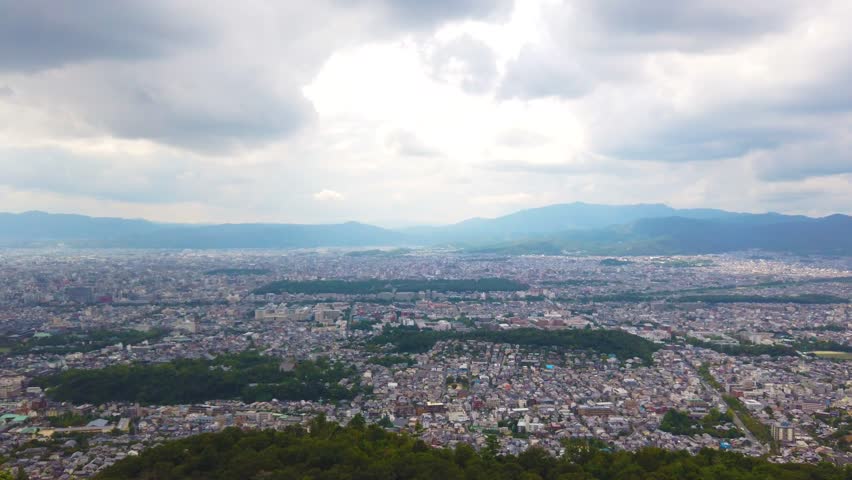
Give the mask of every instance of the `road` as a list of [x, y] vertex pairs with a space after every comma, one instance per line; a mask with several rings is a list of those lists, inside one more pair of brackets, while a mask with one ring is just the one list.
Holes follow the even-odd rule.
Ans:
[[[738, 415], [737, 412], [730, 408], [727, 409], [732, 413], [734, 424], [742, 430], [745, 434], [747, 439], [756, 444], [761, 444], [766, 451], [767, 446], [758, 440], [751, 432], [742, 421]], [[720, 398], [720, 400], [724, 400]]]
[[[748, 440], [756, 445], [760, 445], [765, 452], [769, 452], [769, 447], [765, 444], [757, 439], [751, 431], [747, 428], [738, 415], [732, 408], [728, 407], [727, 409], [732, 415], [735, 425], [742, 430]], [[699, 372], [693, 367], [692, 368], [695, 374], [699, 379], [703, 387], [714, 394], [714, 402], [721, 405], [727, 405], [723, 398], [721, 393], [706, 382]], [[684, 359], [691, 367], [691, 363], [684, 358]]]

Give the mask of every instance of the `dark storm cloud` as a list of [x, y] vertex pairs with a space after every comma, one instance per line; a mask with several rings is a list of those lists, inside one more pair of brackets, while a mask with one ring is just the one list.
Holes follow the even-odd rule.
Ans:
[[140, 1], [84, 0], [61, 2], [45, 0], [0, 0], [0, 71], [31, 71], [55, 67], [71, 63], [103, 59], [137, 59], [154, 58], [167, 54], [178, 43], [185, 45], [199, 39], [202, 33], [192, 28], [175, 12], [163, 7], [169, 4], [156, 0]]

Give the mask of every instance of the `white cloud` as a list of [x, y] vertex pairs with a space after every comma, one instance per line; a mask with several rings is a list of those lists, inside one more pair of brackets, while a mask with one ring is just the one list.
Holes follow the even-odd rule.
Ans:
[[[708, 0], [648, 0], [640, 8], [615, 0], [517, 0], [510, 16], [501, 5], [481, 1], [321, 0], [310, 4], [254, 1], [197, 9], [199, 4], [158, 1], [133, 3], [137, 16], [109, 22], [114, 11], [100, 0], [85, 0], [57, 30], [45, 32], [36, 8], [22, 17], [0, 19], [0, 39], [26, 50], [0, 50], [0, 97], [0, 201], [6, 210], [38, 209], [183, 221], [278, 221], [312, 223], [357, 220], [382, 223], [446, 223], [549, 203], [577, 201], [608, 203], [666, 202], [675, 206], [820, 213], [851, 212], [849, 136], [852, 111], [852, 34], [846, 25], [852, 6], [847, 0], [773, 2], [745, 0], [735, 6]], [[24, 42], [40, 31], [47, 44]]]
[[328, 189], [324, 189], [320, 191], [313, 194], [313, 198], [320, 201], [340, 201], [344, 199], [344, 195], [336, 191]]

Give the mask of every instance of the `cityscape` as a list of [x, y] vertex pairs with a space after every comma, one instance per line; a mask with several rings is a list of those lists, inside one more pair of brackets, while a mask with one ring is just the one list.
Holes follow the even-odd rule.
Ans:
[[697, 452], [708, 447], [781, 462], [849, 464], [852, 439], [852, 263], [849, 259], [756, 252], [670, 257], [514, 256], [474, 255], [436, 249], [339, 249], [276, 251], [7, 250], [0, 253], [0, 321], [4, 332], [0, 376], [0, 452], [9, 468], [23, 470], [31, 479], [88, 478], [119, 461], [167, 441], [230, 428], [279, 429], [308, 424], [318, 416], [345, 425], [357, 417], [390, 431], [414, 436], [432, 447], [497, 447], [501, 454], [517, 455], [534, 446], [556, 455], [564, 453], [566, 439], [595, 439], [608, 449], [633, 451], [648, 447]]
[[0, 480], [852, 480], [852, 0], [0, 0]]

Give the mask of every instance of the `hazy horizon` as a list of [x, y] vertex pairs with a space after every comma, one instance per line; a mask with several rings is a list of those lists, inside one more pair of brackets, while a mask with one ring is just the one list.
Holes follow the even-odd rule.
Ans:
[[596, 204], [663, 203], [675, 208], [713, 208], [750, 213], [774, 212], [820, 216], [852, 213], [852, 33], [845, 24], [852, 15], [852, 2], [837, 0], [816, 3], [797, 0], [727, 2], [658, 0], [633, 4], [610, 0], [445, 0], [434, 2], [375, 0], [296, 2], [222, 2], [139, 0], [118, 3], [95, 0], [70, 3], [0, 1], [0, 211], [41, 211], [183, 223], [337, 223], [353, 221], [393, 228], [451, 224], [474, 217], [492, 218], [524, 209], [578, 201]]
[[[540, 205], [516, 209], [501, 214], [489, 216], [476, 216], [468, 217], [456, 222], [440, 223], [417, 223], [393, 222], [375, 223], [355, 218], [340, 221], [324, 223], [320, 222], [254, 222], [250, 221], [240, 222], [181, 222], [159, 221], [154, 219], [139, 217], [106, 216], [90, 215], [78, 212], [34, 210], [8, 211], [0, 211], [0, 214], [7, 213], [19, 215], [23, 214], [40, 213], [55, 215], [81, 215], [96, 218], [116, 218], [130, 220], [142, 220], [154, 223], [195, 225], [244, 224], [262, 223], [277, 224], [318, 225], [333, 224], [356, 223], [371, 225], [389, 229], [403, 230], [408, 228], [449, 226], [470, 220], [493, 220], [504, 216], [529, 210], [564, 205], [578, 204], [615, 207], [625, 207], [643, 205], [663, 205], [677, 210], [713, 208], [709, 207], [677, 207], [663, 203], [623, 204], [609, 204], [585, 202], [579, 201], [556, 204]], [[732, 211], [724, 210], [733, 213], [760, 214], [803, 215], [818, 218], [839, 214], [846, 215], [839, 212], [828, 213], [824, 215], [809, 215], [793, 212], [765, 211]]]

